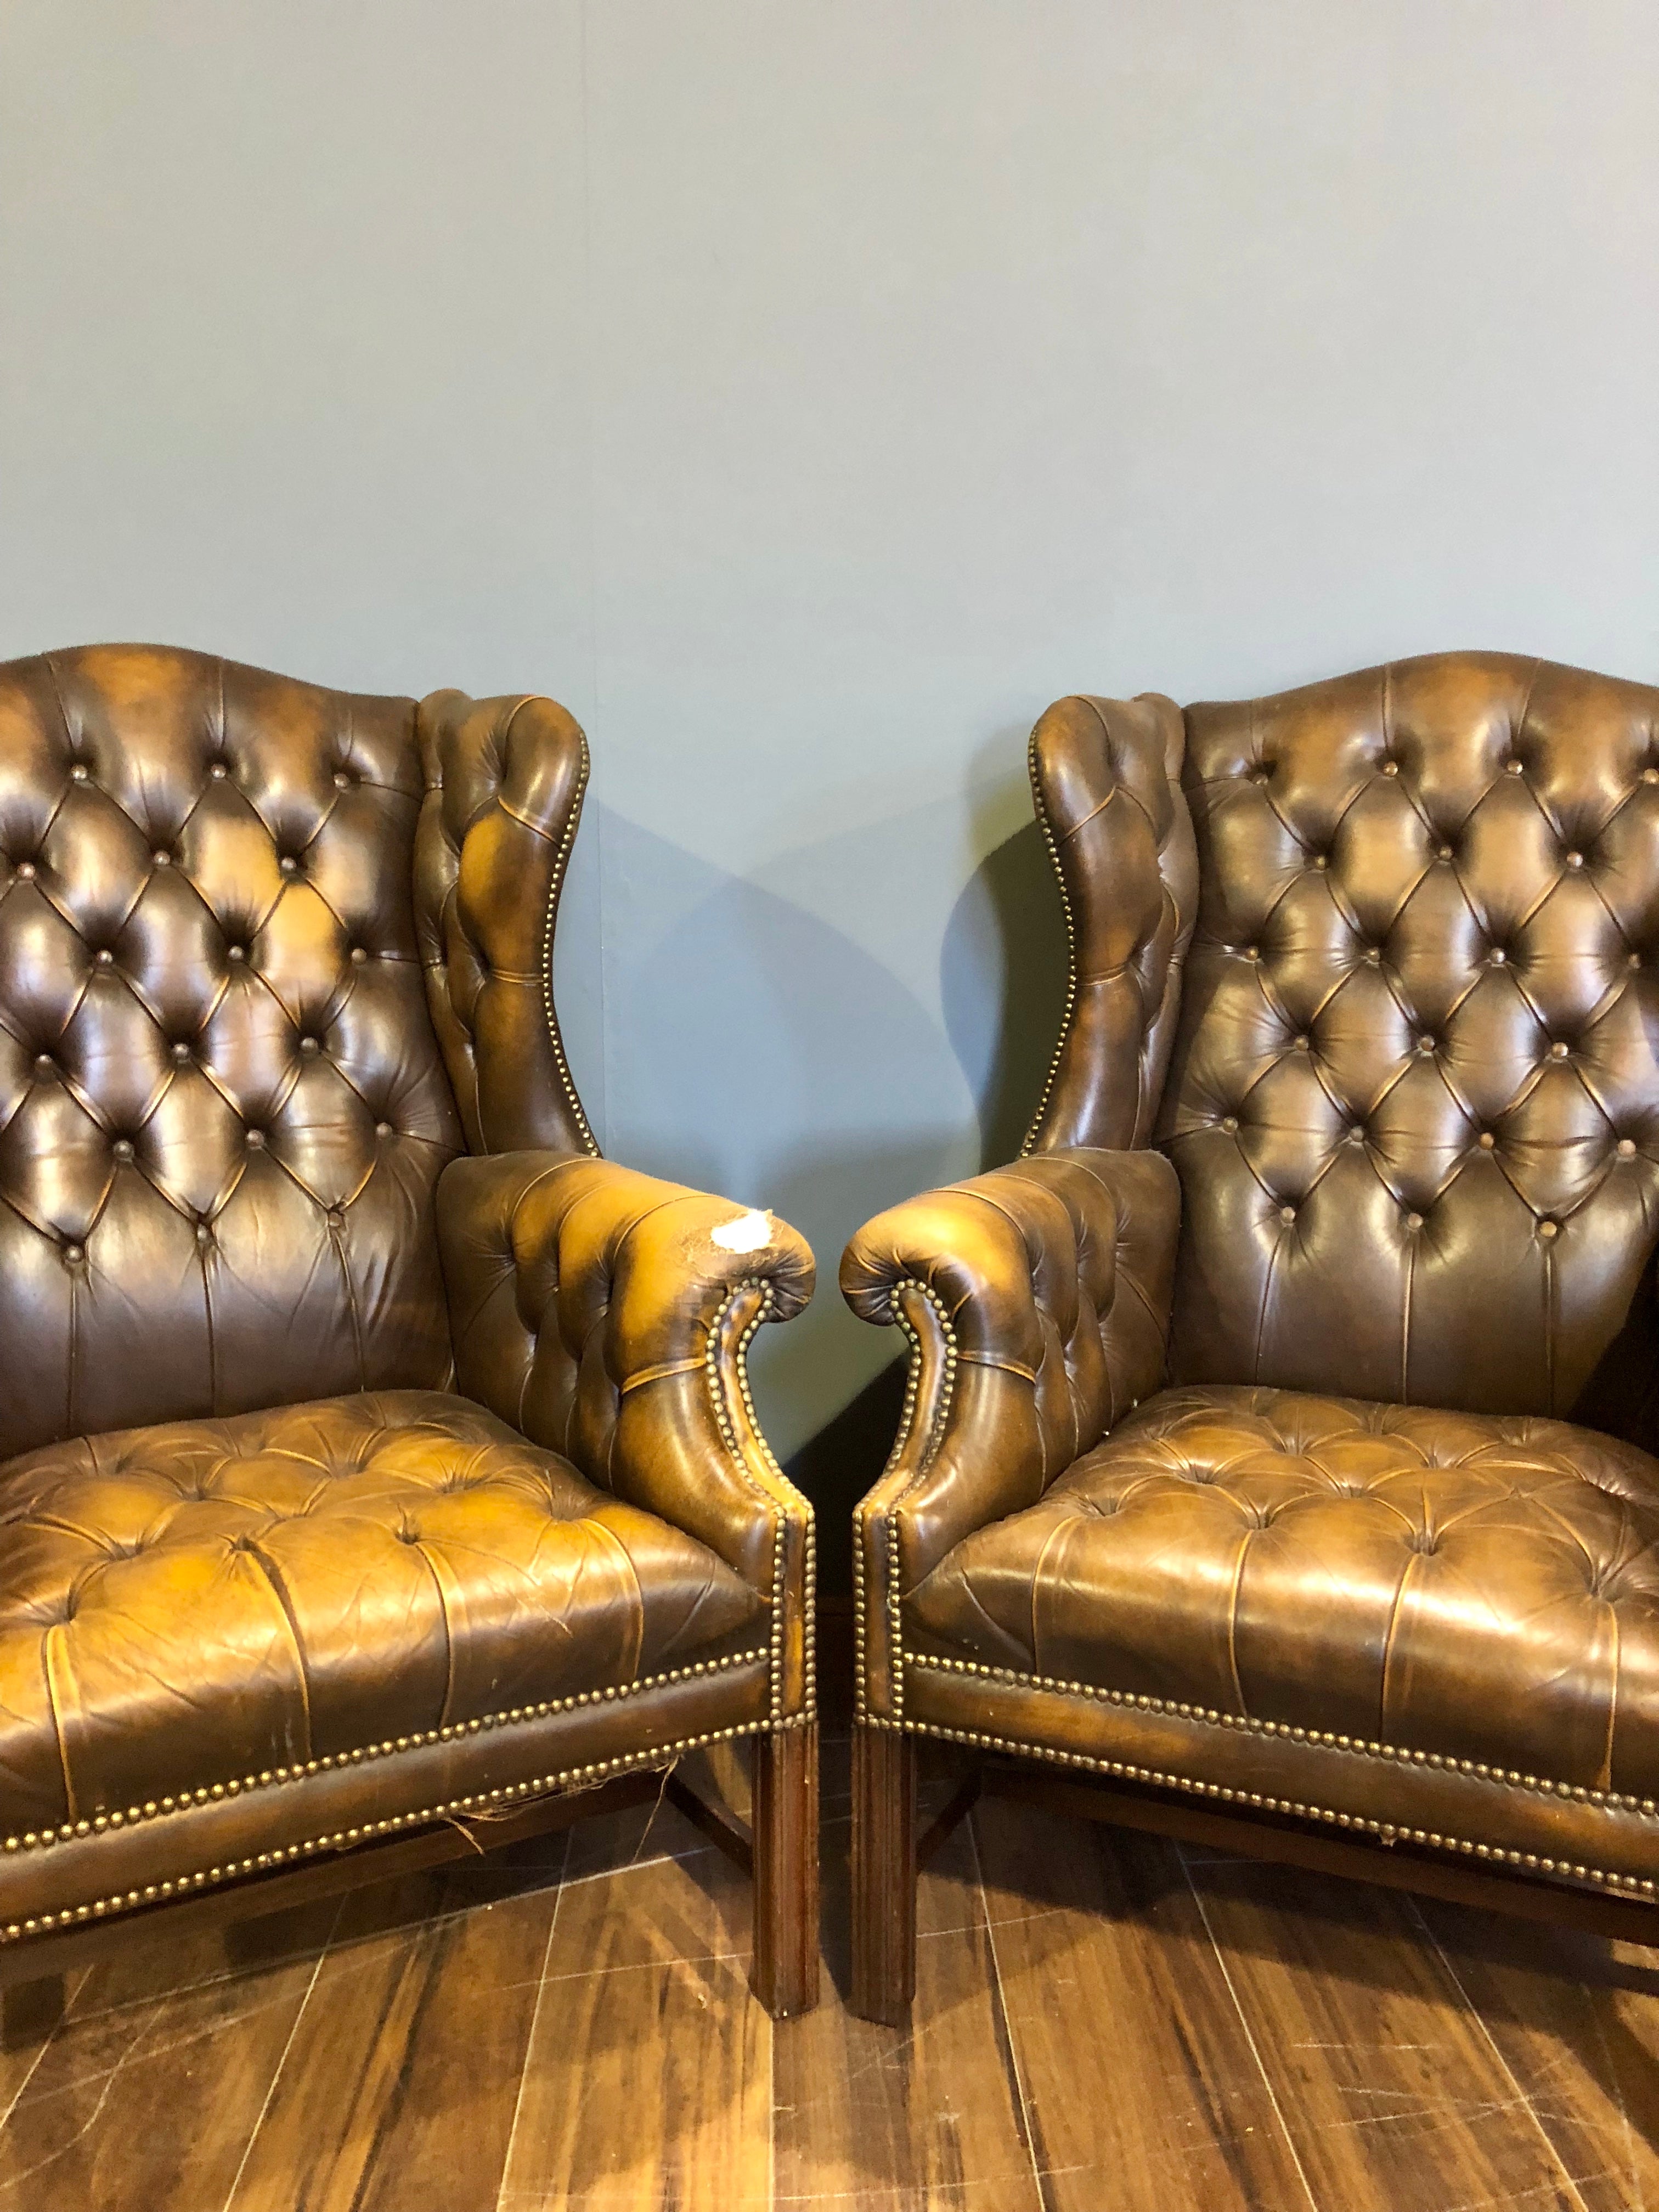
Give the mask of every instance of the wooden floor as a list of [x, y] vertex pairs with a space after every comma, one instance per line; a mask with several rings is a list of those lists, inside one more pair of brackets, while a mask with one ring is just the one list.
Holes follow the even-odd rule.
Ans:
[[1659, 1971], [1638, 1952], [1230, 1859], [1001, 1804], [982, 1806], [923, 1878], [919, 2000], [908, 2036], [870, 2027], [846, 2014], [847, 1752], [825, 1753], [826, 1987], [817, 2014], [775, 2029], [746, 1994], [747, 1884], [670, 1808], [622, 1814], [514, 1855], [418, 1877], [190, 1948], [97, 1967], [78, 1981], [65, 2021], [46, 2045], [0, 2057], [0, 2206], [61, 2212], [540, 2212], [540, 2208], [941, 2207], [1078, 2212], [1270, 2211], [1659, 2210]]

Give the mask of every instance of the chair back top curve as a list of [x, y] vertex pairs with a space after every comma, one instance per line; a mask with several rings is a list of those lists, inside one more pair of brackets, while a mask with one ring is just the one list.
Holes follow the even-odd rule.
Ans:
[[[1190, 817], [1196, 873], [1189, 913], [1165, 922], [1166, 971], [1141, 999], [1140, 1065], [1156, 1069], [1158, 1028], [1170, 1037], [1152, 1139], [1173, 1158], [1183, 1188], [1170, 1363], [1174, 1381], [1244, 1382], [1479, 1411], [1562, 1414], [1581, 1407], [1623, 1328], [1650, 1296], [1659, 1194], [1659, 690], [1522, 657], [1475, 653], [1424, 656], [1257, 701], [1188, 707], [1177, 803]], [[1066, 1075], [1064, 1042], [1034, 1144], [1147, 1140], [1103, 1129], [1102, 1076]], [[1128, 880], [1137, 916], [1125, 957], [1103, 959], [1073, 916], [1074, 999], [1088, 1003], [1090, 971], [1124, 974], [1157, 943], [1145, 866]], [[1179, 831], [1140, 838], [1162, 857], [1162, 907], [1182, 903]], [[1135, 703], [1159, 717], [1169, 751], [1168, 702]], [[1073, 802], [1083, 848], [1091, 809]]]
[[[446, 1385], [453, 1360], [433, 1212], [435, 1182], [458, 1152], [539, 1142], [592, 1149], [574, 1091], [540, 1092], [543, 1060], [562, 1060], [540, 961], [527, 988], [509, 939], [548, 940], [562, 862], [500, 881], [502, 849], [529, 831], [502, 802], [516, 708], [559, 719], [529, 800], [564, 801], [556, 837], [535, 822], [538, 857], [568, 838], [585, 766], [580, 732], [550, 702], [380, 697], [335, 692], [194, 653], [149, 647], [95, 647], [0, 665], [0, 1457], [68, 1436], [271, 1407], [365, 1389]], [[511, 891], [536, 905], [532, 924], [511, 909]]]

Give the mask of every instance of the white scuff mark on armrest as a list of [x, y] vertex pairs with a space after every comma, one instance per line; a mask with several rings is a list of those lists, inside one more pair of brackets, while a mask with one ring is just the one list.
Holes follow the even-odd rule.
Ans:
[[773, 1241], [770, 1213], [758, 1210], [751, 1210], [711, 1231], [711, 1241], [731, 1252], [749, 1252], [764, 1248]]

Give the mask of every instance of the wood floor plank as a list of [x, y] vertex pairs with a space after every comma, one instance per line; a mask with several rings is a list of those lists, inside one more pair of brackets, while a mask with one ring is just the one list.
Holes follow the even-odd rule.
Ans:
[[1536, 2113], [1589, 2212], [1659, 2212], [1659, 1954], [1566, 1929], [1547, 1928], [1421, 1899], [1418, 1906], [1442, 1955]]
[[229, 2202], [234, 2212], [493, 2212], [510, 2141], [518, 2086], [558, 1893], [548, 1867], [499, 1855], [475, 1864], [435, 1870], [358, 1893], [347, 1899], [331, 1945]]
[[1430, 1941], [1410, 1899], [1398, 1893], [1255, 1863], [1214, 1860], [1188, 1863], [1190, 1878], [1321, 2212], [1401, 2212], [1401, 2208], [1511, 2207], [1516, 2212], [1586, 2212], [1583, 2199], [1517, 2083]]
[[124, 1978], [118, 1967], [94, 1969], [84, 1986], [85, 2008], [72, 2010], [55, 2033], [0, 2133], [0, 2204], [39, 2212], [96, 2207], [99, 2212], [197, 2212], [222, 2206], [315, 1974], [318, 1955], [301, 1954], [274, 1965], [222, 1972], [162, 1993], [140, 1996], [110, 1986]]
[[[972, 1836], [958, 1828], [920, 1878], [917, 1990], [908, 2032], [874, 2026], [850, 2014], [849, 1812], [824, 1817], [823, 1873], [827, 1965], [817, 2010], [777, 2030], [775, 2044], [775, 2202], [781, 2212], [822, 2202], [844, 2212], [917, 2212], [950, 2206], [970, 2212], [1040, 2212], [1042, 2203], [997, 1987]], [[949, 1785], [935, 1783], [921, 1795], [927, 1818]]]
[[681, 1856], [637, 1857], [624, 1850], [626, 1831], [611, 1838], [617, 1863], [592, 1864], [593, 1839], [583, 1865], [563, 1886], [541, 1986], [500, 2202], [501, 2212], [721, 2212], [769, 2204], [770, 2173], [772, 2023], [747, 1990], [750, 1886], [717, 1849], [702, 1844]]
[[1037, 2167], [1051, 2212], [1165, 2212], [1173, 2204], [1202, 2204], [1207, 2212], [1310, 2212], [1307, 2185], [1175, 1846], [1164, 1840], [989, 1801], [973, 1814], [1003, 2002], [1030, 2114]]

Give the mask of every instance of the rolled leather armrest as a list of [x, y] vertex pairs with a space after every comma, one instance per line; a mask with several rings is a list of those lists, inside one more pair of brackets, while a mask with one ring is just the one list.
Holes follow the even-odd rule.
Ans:
[[536, 1151], [457, 1158], [437, 1186], [437, 1218], [459, 1389], [574, 1463], [592, 1482], [693, 1534], [775, 1605], [793, 1590], [780, 1687], [793, 1710], [809, 1670], [802, 1623], [811, 1576], [811, 1507], [778, 1468], [756, 1422], [746, 1377], [747, 1342], [763, 1322], [790, 1319], [808, 1304], [815, 1280], [812, 1253], [796, 1231], [774, 1218], [602, 1160]]
[[899, 1436], [885, 1470], [855, 1515], [854, 1552], [861, 1635], [860, 1694], [878, 1698], [890, 1669], [896, 1604], [954, 1545], [977, 1528], [1036, 1502], [1048, 1484], [1163, 1379], [1180, 1205], [1178, 1179], [1170, 1160], [1154, 1151], [1050, 1150], [906, 1202], [873, 1218], [851, 1240], [842, 1261], [840, 1285], [852, 1310], [867, 1322], [897, 1324], [911, 1341], [911, 1373]]

